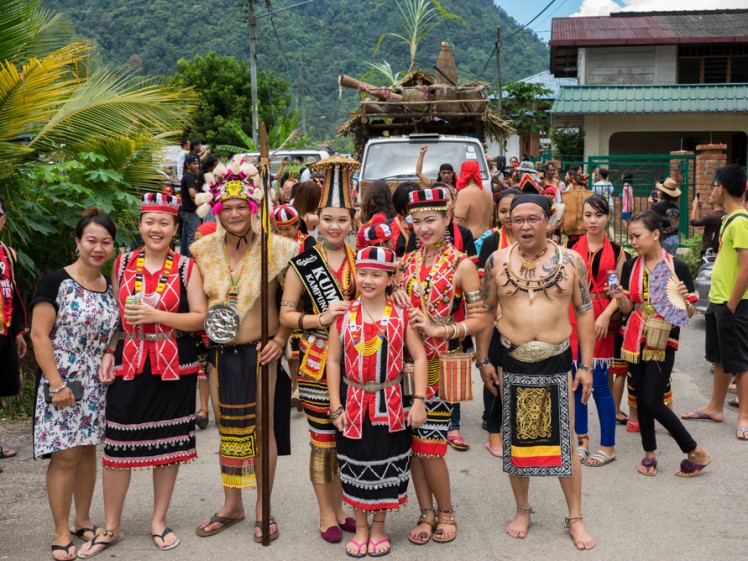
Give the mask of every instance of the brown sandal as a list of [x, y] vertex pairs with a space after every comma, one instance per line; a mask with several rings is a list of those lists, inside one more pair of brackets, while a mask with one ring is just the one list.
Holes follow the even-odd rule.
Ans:
[[[423, 524], [430, 524], [432, 532], [428, 534], [424, 531], [418, 533], [416, 537], [422, 538], [423, 541], [415, 540], [410, 532], [408, 536], [409, 541], [417, 545], [425, 545], [431, 538], [437, 526], [437, 522], [434, 507], [431, 508], [421, 509], [421, 514], [417, 522], [416, 526]], [[429, 520], [429, 513], [433, 513], [434, 517]]]
[[433, 541], [437, 543], [448, 543], [454, 540], [457, 535], [456, 528], [457, 530], [457, 523], [454, 515], [454, 511], [452, 508], [445, 510], [438, 509], [438, 518], [437, 525], [450, 525], [455, 527], [455, 532], [450, 538], [441, 538], [440, 536], [444, 534], [444, 529], [436, 529], [434, 532]]

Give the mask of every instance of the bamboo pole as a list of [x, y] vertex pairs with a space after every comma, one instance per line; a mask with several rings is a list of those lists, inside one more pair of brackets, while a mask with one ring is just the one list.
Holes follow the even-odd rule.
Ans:
[[[260, 162], [264, 192], [261, 213], [261, 333], [262, 349], [268, 343], [269, 333], [269, 318], [268, 313], [269, 295], [269, 202], [271, 181], [270, 172], [269, 148], [266, 127], [263, 121], [260, 130]], [[263, 546], [270, 546], [270, 470], [269, 397], [269, 364], [261, 364], [261, 423], [262, 427], [260, 447], [261, 455], [261, 475], [262, 479], [261, 494], [262, 512], [263, 512], [261, 528]]]

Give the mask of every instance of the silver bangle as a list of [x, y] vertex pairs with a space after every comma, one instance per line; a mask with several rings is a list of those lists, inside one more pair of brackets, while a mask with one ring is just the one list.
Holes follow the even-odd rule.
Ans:
[[67, 381], [63, 381], [61, 386], [58, 388], [53, 390], [50, 385], [50, 393], [52, 394], [56, 394], [58, 393], [67, 387]]
[[471, 304], [476, 303], [481, 301], [481, 293], [479, 289], [474, 291], [469, 291], [464, 293], [465, 301], [466, 303]]
[[490, 359], [487, 355], [485, 358], [479, 360], [475, 360], [475, 365], [479, 370], [486, 366], [490, 364]]

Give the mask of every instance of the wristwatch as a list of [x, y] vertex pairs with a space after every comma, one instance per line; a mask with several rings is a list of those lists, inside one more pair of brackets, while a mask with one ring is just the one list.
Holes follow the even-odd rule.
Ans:
[[579, 363], [577, 370], [583, 370], [592, 371], [592, 367], [589, 365], [585, 363]]
[[490, 359], [487, 355], [485, 358], [479, 360], [475, 360], [475, 365], [479, 370], [486, 366], [490, 363]]

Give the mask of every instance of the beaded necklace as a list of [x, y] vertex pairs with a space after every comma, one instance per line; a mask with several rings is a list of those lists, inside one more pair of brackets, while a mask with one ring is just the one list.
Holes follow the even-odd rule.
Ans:
[[224, 243], [224, 251], [227, 267], [227, 272], [229, 276], [230, 286], [227, 304], [231, 307], [236, 307], [238, 303], [238, 284], [252, 247], [253, 239], [247, 243], [249, 243], [247, 250], [235, 277], [233, 270], [231, 269], [229, 257], [226, 243]]
[[[350, 314], [349, 323], [358, 327], [357, 331], [361, 334], [358, 340], [352, 330], [351, 335], [353, 339], [355, 348], [360, 355], [367, 357], [376, 353], [381, 347], [386, 335], [387, 326], [393, 309], [391, 303], [388, 298], [378, 330], [378, 333], [369, 340], [364, 340], [364, 320], [359, 328], [356, 323], [357, 319], [357, 308], [353, 308]], [[363, 301], [360, 301], [360, 308], [367, 314], [374, 324], [375, 322], [364, 306]]]
[[[345, 249], [345, 256], [340, 277], [341, 290], [346, 301], [351, 299], [355, 292], [354, 273], [355, 254], [345, 243], [341, 246]], [[329, 264], [327, 249], [321, 241], [316, 244], [319, 249], [325, 262]], [[333, 274], [333, 278], [338, 275]]]
[[506, 261], [504, 262], [503, 267], [507, 280], [503, 286], [510, 284], [518, 291], [528, 293], [531, 306], [534, 301], [536, 293], [544, 292], [548, 299], [553, 299], [547, 294], [547, 289], [557, 284], [563, 277], [564, 273], [561, 252], [558, 246], [552, 242], [546, 242], [553, 244], [556, 253], [557, 263], [556, 269], [548, 275], [537, 280], [522, 278], [511, 270], [510, 264], [512, 252], [519, 247], [517, 243], [513, 244], [508, 252]]
[[136, 271], [134, 287], [134, 294], [142, 294], [142, 299], [145, 303], [154, 308], [157, 306], [166, 287], [170, 273], [173, 267], [174, 253], [170, 250], [168, 251], [162, 268], [157, 287], [155, 292], [147, 294], [144, 293], [144, 287], [143, 274], [145, 258], [145, 248], [140, 250], [136, 259]]

